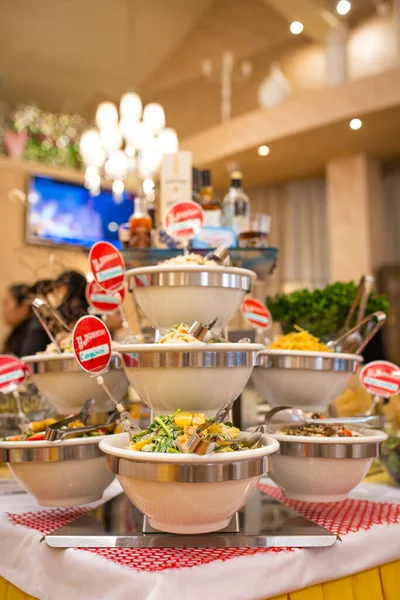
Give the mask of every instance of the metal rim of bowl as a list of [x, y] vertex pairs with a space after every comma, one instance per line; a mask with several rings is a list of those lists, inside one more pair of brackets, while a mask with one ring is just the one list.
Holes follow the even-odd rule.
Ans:
[[134, 460], [108, 455], [108, 462], [109, 470], [117, 475], [154, 482], [205, 483], [210, 483], [248, 479], [261, 476], [267, 472], [268, 460], [268, 455], [245, 460], [233, 460], [229, 462], [219, 463], [193, 464], [182, 464], [163, 462], [147, 462]]
[[375, 458], [379, 456], [380, 452], [380, 446], [381, 442], [369, 442], [349, 444], [342, 444], [339, 442], [334, 442], [330, 444], [314, 442], [306, 443], [307, 442], [285, 441], [279, 440], [280, 446], [276, 454], [283, 456], [299, 457], [304, 458], [318, 458], [341, 459], [356, 459]]
[[[130, 353], [122, 353], [123, 360], [126, 368], [222, 368], [253, 367], [256, 363], [258, 350], [243, 350], [239, 349], [225, 352], [197, 350], [185, 351], [146, 351]], [[129, 364], [132, 360], [136, 364]]]
[[0, 448], [0, 462], [13, 463], [36, 463], [56, 462], [72, 460], [82, 460], [96, 458], [104, 456], [99, 447], [97, 439], [90, 443], [80, 444], [67, 446], [64, 442], [55, 442], [53, 446], [42, 448], [38, 447], [28, 448]]
[[[65, 360], [61, 359], [55, 360], [42, 360], [37, 362], [25, 361], [30, 367], [34, 375], [35, 374], [60, 373], [75, 372], [85, 373], [74, 358], [66, 358]], [[108, 366], [108, 370], [111, 371], [122, 369], [122, 364], [121, 357], [116, 354], [112, 355]]]
[[327, 353], [327, 356], [314, 357], [298, 355], [294, 356], [282, 355], [271, 355], [263, 354], [258, 354], [256, 368], [272, 368], [285, 370], [306, 370], [338, 372], [348, 372], [355, 373], [360, 363], [357, 359], [343, 358], [336, 358], [333, 352], [332, 354]]
[[[179, 271], [175, 271], [139, 274], [135, 274], [127, 275], [128, 287], [131, 292], [135, 289], [150, 287], [203, 287], [220, 288], [241, 290], [246, 292], [250, 291], [252, 282], [252, 277], [248, 275], [220, 272], [213, 270], [209, 270], [205, 267], [201, 272]], [[137, 284], [136, 278], [140, 276], [141, 278]]]

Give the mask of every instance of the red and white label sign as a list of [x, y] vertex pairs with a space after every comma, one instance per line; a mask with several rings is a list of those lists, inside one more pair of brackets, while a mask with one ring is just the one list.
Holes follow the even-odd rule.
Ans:
[[204, 218], [203, 210], [200, 205], [194, 202], [181, 202], [173, 205], [168, 209], [164, 216], [163, 223], [163, 228], [169, 236], [176, 240], [189, 240], [194, 238], [201, 230], [203, 226]]
[[273, 322], [271, 314], [267, 307], [259, 301], [250, 297], [246, 297], [243, 301], [241, 305], [241, 311], [242, 315], [246, 322], [256, 329], [263, 329], [267, 330], [271, 327]]
[[103, 314], [109, 314], [118, 309], [123, 302], [125, 295], [125, 288], [123, 287], [116, 293], [108, 292], [99, 286], [99, 285], [96, 281], [92, 281], [86, 285], [86, 298], [90, 306], [91, 306], [97, 311]]
[[120, 291], [123, 286], [125, 271], [125, 267], [123, 259], [118, 250], [111, 244], [107, 242], [98, 242], [91, 248], [89, 256], [90, 267], [95, 280], [100, 287], [107, 291]]
[[139, 365], [139, 358], [138, 353], [124, 353], [122, 354], [124, 363], [126, 367], [137, 368]]
[[360, 371], [359, 378], [361, 383], [368, 393], [383, 397], [389, 397], [398, 394], [400, 391], [400, 370], [398, 366], [392, 363], [385, 361], [374, 361], [365, 365]]
[[72, 334], [73, 340], [73, 348], [75, 357], [81, 368], [90, 373], [101, 374], [107, 367], [111, 357], [111, 337], [108, 329], [104, 323], [98, 317], [92, 316], [84, 316], [76, 324]]
[[15, 357], [10, 355], [0, 355], [0, 392], [5, 394], [16, 391], [25, 381], [29, 373], [29, 371], [24, 363]]

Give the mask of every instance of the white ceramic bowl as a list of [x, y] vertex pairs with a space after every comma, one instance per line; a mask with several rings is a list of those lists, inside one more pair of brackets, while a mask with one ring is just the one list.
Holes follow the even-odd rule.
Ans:
[[295, 406], [310, 411], [323, 411], [344, 389], [362, 361], [362, 357], [357, 355], [322, 352], [275, 350], [266, 349], [259, 353], [257, 360], [257, 365], [254, 369], [252, 379], [258, 391], [270, 406], [287, 405]]
[[198, 534], [221, 530], [228, 525], [233, 514], [239, 510], [249, 499], [263, 474], [268, 470], [268, 456], [277, 450], [280, 444], [268, 436], [264, 436], [265, 446], [255, 450], [250, 450], [237, 453], [224, 453], [204, 456], [171, 454], [148, 453], [126, 450], [129, 440], [129, 434], [121, 433], [100, 441], [100, 449], [109, 455], [109, 467], [117, 476], [127, 496], [136, 507], [148, 517], [151, 526], [161, 531], [180, 534]]
[[208, 416], [213, 415], [228, 402], [238, 397], [242, 392], [251, 375], [258, 351], [264, 347], [258, 344], [225, 343], [219, 344], [156, 344], [116, 345], [115, 350], [121, 352], [125, 371], [130, 383], [144, 403], [151, 407], [158, 414], [166, 414], [179, 407], [182, 411], [203, 412]]
[[[67, 415], [80, 410], [87, 399], [94, 397], [95, 401], [94, 411], [101, 412], [113, 409], [113, 404], [96, 380], [80, 368], [73, 353], [64, 353], [62, 354], [44, 354], [22, 357], [23, 362], [29, 365], [32, 371], [32, 379], [39, 390], [57, 410], [60, 415]], [[105, 384], [116, 398], [119, 401], [127, 390], [129, 383], [121, 367], [119, 355], [113, 354], [108, 372], [103, 375]]]
[[252, 281], [256, 279], [256, 273], [248, 270], [235, 267], [196, 265], [159, 265], [149, 267], [135, 268], [126, 273], [129, 289], [134, 295], [141, 310], [153, 326], [160, 330], [164, 330], [182, 322], [190, 325], [196, 320], [202, 323], [207, 324], [217, 318], [214, 328], [217, 332], [221, 330], [235, 314], [246, 294], [250, 289]]
[[350, 491], [361, 482], [367, 473], [375, 457], [379, 455], [379, 444], [388, 438], [383, 431], [361, 428], [362, 437], [322, 437], [292, 436], [276, 433], [270, 435], [280, 442], [279, 453], [270, 456], [270, 470], [269, 475], [282, 490], [287, 497], [307, 502], [337, 502], [346, 499]]
[[107, 436], [93, 437], [50, 442], [44, 441], [27, 441], [23, 442], [7, 441], [0, 441], [0, 462], [6, 462], [24, 490], [32, 494], [41, 506], [56, 507], [80, 505], [100, 500], [104, 491], [112, 481], [115, 476], [107, 469], [107, 461], [99, 448], [99, 441]]

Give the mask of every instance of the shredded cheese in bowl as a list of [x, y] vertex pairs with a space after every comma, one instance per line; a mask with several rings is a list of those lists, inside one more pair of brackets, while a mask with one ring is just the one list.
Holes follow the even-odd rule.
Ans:
[[188, 333], [189, 327], [182, 323], [169, 330], [159, 341], [158, 344], [168, 344], [197, 343], [201, 344], [204, 343]]
[[174, 265], [206, 265], [219, 266], [216, 262], [211, 260], [207, 260], [199, 254], [193, 253], [188, 253], [190, 254], [180, 255], [166, 260], [161, 263], [167, 265], [169, 264]]
[[296, 325], [295, 328], [297, 330], [281, 337], [270, 345], [268, 349], [285, 350], [313, 351], [322, 352], [332, 352], [333, 350], [324, 344], [320, 342], [319, 338], [315, 337], [307, 331], [301, 328]]

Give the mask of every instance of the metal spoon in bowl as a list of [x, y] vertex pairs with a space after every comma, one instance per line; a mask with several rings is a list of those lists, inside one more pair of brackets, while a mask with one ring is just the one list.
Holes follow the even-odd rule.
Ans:
[[378, 428], [383, 426], [383, 419], [379, 416], [360, 416], [356, 417], [320, 418], [311, 418], [300, 408], [288, 406], [280, 406], [272, 409], [265, 414], [265, 425], [275, 425], [292, 426], [329, 424], [346, 425], [364, 425]]

